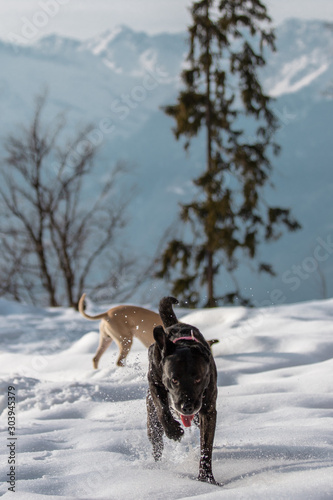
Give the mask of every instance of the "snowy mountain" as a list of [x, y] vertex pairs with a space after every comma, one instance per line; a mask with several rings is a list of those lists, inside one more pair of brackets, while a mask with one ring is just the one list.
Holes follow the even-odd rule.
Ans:
[[158, 64], [162, 65], [164, 70], [168, 73], [170, 80], [178, 77], [179, 71], [179, 65], [185, 49], [183, 34], [177, 35], [162, 34], [150, 36], [143, 32], [136, 32], [125, 26], [119, 26], [106, 32], [99, 36], [89, 40], [83, 44], [82, 49], [90, 51], [95, 55], [102, 59], [103, 63], [116, 73], [129, 76], [137, 77], [141, 77], [145, 76], [147, 72], [153, 71]]
[[[127, 233], [140, 253], [153, 256], [166, 229], [176, 218], [179, 202], [189, 197], [192, 191], [191, 180], [202, 168], [204, 161], [203, 145], [200, 139], [192, 143], [189, 156], [185, 154], [180, 143], [175, 142], [171, 129], [174, 123], [159, 110], [161, 105], [174, 102], [180, 85], [179, 76], [186, 51], [185, 34], [163, 34], [151, 36], [120, 26], [83, 42], [55, 35], [45, 37], [29, 48], [0, 43], [0, 100], [1, 112], [0, 133], [3, 137], [19, 123], [31, 117], [33, 97], [47, 85], [49, 89], [49, 116], [66, 108], [73, 129], [80, 123], [92, 122], [101, 138], [101, 164], [106, 168], [120, 158], [136, 165], [134, 176], [138, 193], [131, 206], [132, 218]], [[332, 180], [333, 78], [333, 25], [322, 21], [302, 21], [294, 19], [286, 22], [277, 29], [277, 52], [270, 55], [262, 77], [265, 87], [276, 99], [274, 107], [281, 124], [277, 137], [283, 152], [274, 162], [274, 188], [266, 194], [270, 202], [291, 208], [303, 227], [302, 232], [286, 235], [276, 243], [261, 249], [261, 256], [274, 264], [277, 274], [276, 278], [257, 276], [245, 264], [240, 266], [238, 277], [245, 295], [251, 295], [259, 304], [266, 299], [274, 303], [273, 292], [277, 289], [285, 302], [325, 297], [333, 294], [333, 250], [330, 243], [333, 239]], [[154, 299], [157, 282], [146, 290], [146, 300]], [[221, 277], [220, 287], [228, 289], [230, 280], [226, 275]]]
[[[261, 309], [227, 308], [194, 311], [181, 319], [200, 328], [206, 338], [218, 338], [221, 342], [213, 346], [218, 376], [217, 423], [213, 454], [213, 470], [216, 480], [224, 484], [222, 488], [196, 481], [199, 458], [199, 432], [195, 426], [186, 429], [182, 442], [166, 440], [162, 461], [154, 464], [146, 431], [147, 351], [136, 338], [124, 368], [115, 367], [117, 348], [112, 345], [102, 358], [99, 370], [93, 370], [91, 361], [98, 344], [98, 322], [91, 324], [75, 311], [63, 308], [42, 310], [13, 303], [0, 299], [0, 413], [2, 446], [0, 452], [0, 495], [5, 500], [16, 498], [20, 500], [142, 500], [199, 499], [254, 500], [322, 500], [332, 498], [333, 484], [332, 411], [333, 378], [332, 300]], [[8, 415], [8, 393], [15, 406], [16, 435], [10, 437], [7, 427]], [[9, 458], [14, 460], [15, 474], [10, 469]]]
[[325, 92], [325, 89], [332, 83], [333, 23], [306, 22], [295, 19], [292, 19], [285, 22], [278, 30], [278, 38], [277, 40], [278, 50], [270, 60], [268, 67], [265, 71], [266, 76], [265, 81], [266, 88], [268, 88], [270, 95], [277, 97], [287, 94], [291, 94], [296, 93], [302, 89], [311, 86], [312, 91], [315, 89], [320, 92]]

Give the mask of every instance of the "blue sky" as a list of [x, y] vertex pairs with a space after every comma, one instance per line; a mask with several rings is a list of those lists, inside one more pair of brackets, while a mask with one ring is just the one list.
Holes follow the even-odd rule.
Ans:
[[[134, 29], [154, 33], [165, 31], [174, 32], [185, 31], [189, 18], [187, 7], [192, 4], [192, 0], [28, 0], [11, 0], [0, 2], [0, 38], [9, 40], [14, 35], [31, 34], [31, 39], [25, 37], [26, 41], [32, 42], [36, 39], [49, 33], [56, 33], [80, 39], [85, 39], [98, 34], [119, 24], [126, 24]], [[333, 0], [266, 0], [266, 4], [273, 19], [276, 24], [289, 17], [297, 17], [309, 19], [323, 19], [333, 22]], [[33, 24], [29, 29], [29, 23]]]

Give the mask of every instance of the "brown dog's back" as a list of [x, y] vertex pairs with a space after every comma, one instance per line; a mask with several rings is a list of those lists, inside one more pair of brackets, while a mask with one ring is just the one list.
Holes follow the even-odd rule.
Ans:
[[154, 341], [153, 334], [153, 328], [161, 323], [161, 318], [157, 313], [141, 307], [135, 306], [120, 305], [113, 308], [108, 312], [108, 316], [103, 318], [104, 320], [108, 322], [111, 328], [121, 332], [125, 328], [133, 335], [137, 338], [148, 348]]

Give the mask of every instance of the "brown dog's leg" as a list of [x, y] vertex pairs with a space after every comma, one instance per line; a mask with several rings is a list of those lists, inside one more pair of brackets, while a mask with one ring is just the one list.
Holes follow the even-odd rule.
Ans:
[[109, 336], [104, 333], [104, 328], [102, 322], [100, 325], [100, 339], [98, 348], [95, 355], [93, 359], [93, 365], [96, 370], [97, 370], [99, 361], [103, 353], [105, 352], [112, 342], [113, 339]]
[[163, 442], [163, 428], [158, 418], [156, 410], [150, 391], [148, 390], [146, 401], [147, 405], [147, 428], [148, 438], [152, 445], [153, 449], [153, 456], [155, 461], [161, 460], [164, 445]]
[[131, 337], [128, 337], [122, 340], [115, 338], [115, 340], [119, 348], [119, 355], [116, 364], [118, 365], [116, 366], [124, 367], [125, 365], [125, 360], [132, 346], [133, 340]]
[[215, 480], [212, 471], [212, 452], [214, 436], [215, 432], [216, 420], [216, 410], [215, 408], [208, 411], [200, 414], [200, 456], [199, 473], [198, 480], [201, 481], [207, 482], [212, 484], [219, 485]]

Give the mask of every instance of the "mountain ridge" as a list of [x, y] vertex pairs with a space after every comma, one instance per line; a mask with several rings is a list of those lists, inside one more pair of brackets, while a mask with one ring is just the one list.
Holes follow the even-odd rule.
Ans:
[[[100, 171], [119, 159], [124, 159], [137, 165], [134, 175], [138, 185], [138, 196], [131, 207], [132, 221], [127, 230], [128, 235], [134, 236], [138, 250], [153, 257], [166, 228], [176, 219], [179, 202], [194, 194], [191, 181], [204, 165], [203, 144], [201, 137], [193, 141], [188, 156], [184, 153], [181, 142], [176, 142], [172, 135], [173, 122], [159, 110], [162, 105], [175, 102], [180, 86], [179, 76], [186, 51], [186, 34], [171, 34], [149, 35], [122, 27], [85, 41], [50, 35], [27, 47], [15, 47], [0, 40], [0, 63], [3, 70], [0, 80], [0, 102], [2, 113], [0, 132], [2, 138], [18, 124], [31, 118], [34, 97], [47, 85], [49, 89], [48, 116], [52, 117], [61, 110], [66, 109], [70, 118], [70, 128], [75, 128], [78, 123], [91, 121], [99, 132], [104, 119], [112, 123], [112, 132], [102, 134]], [[333, 231], [332, 221], [331, 190], [333, 186], [331, 171], [332, 164], [331, 131], [333, 127], [333, 31], [330, 23], [323, 21], [303, 21], [292, 19], [277, 28], [277, 52], [271, 55], [261, 77], [265, 88], [277, 95], [272, 107], [281, 122], [276, 141], [282, 145], [282, 155], [274, 161], [273, 180], [277, 189], [268, 192], [270, 200], [292, 209], [303, 225], [303, 230], [295, 235], [286, 235], [276, 243], [262, 249], [263, 257], [276, 264], [277, 278], [257, 277], [242, 263], [238, 278], [258, 302], [265, 299], [268, 291], [277, 288], [283, 290], [287, 301], [308, 300], [322, 297], [318, 288], [319, 270], [326, 280], [327, 295], [333, 294], [333, 265], [330, 260], [316, 263], [316, 268], [296, 291], [290, 290], [289, 284], [283, 282], [283, 276], [295, 266], [302, 266], [304, 259], [313, 258], [312, 251], [318, 237], [326, 239]], [[227, 287], [231, 281], [224, 276], [219, 287]], [[148, 289], [145, 301], [150, 302], [152, 292]]]

